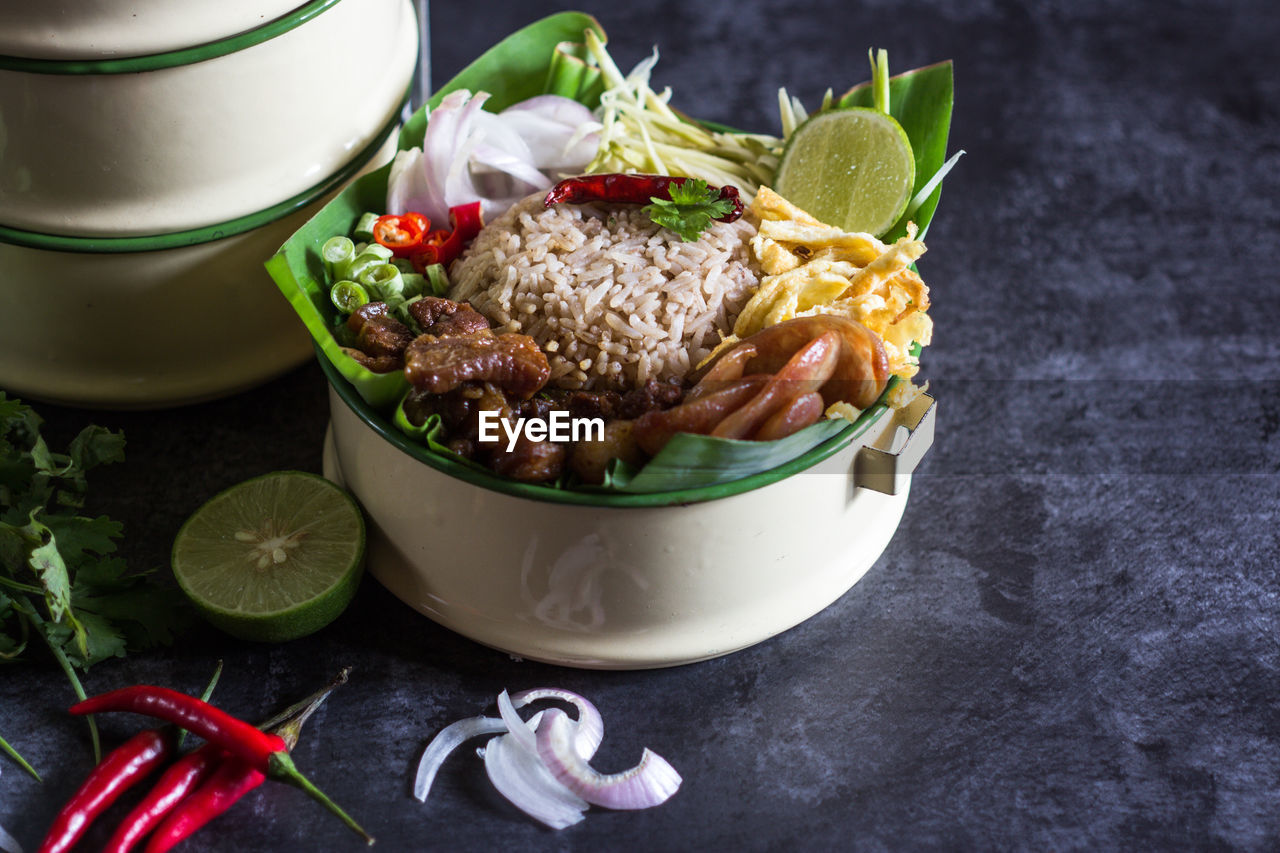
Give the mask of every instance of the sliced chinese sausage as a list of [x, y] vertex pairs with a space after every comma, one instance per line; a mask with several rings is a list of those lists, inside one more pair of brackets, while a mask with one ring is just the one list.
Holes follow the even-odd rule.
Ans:
[[637, 443], [647, 454], [656, 455], [674, 435], [680, 432], [708, 434], [726, 417], [756, 395], [769, 380], [769, 376], [749, 376], [732, 382], [717, 390], [669, 409], [648, 412], [636, 420], [633, 432]]
[[811, 340], [794, 353], [787, 363], [777, 370], [757, 395], [729, 415], [714, 428], [711, 434], [717, 437], [739, 439], [751, 439], [766, 421], [796, 397], [817, 392], [835, 372], [841, 351], [841, 337], [836, 331], [828, 331]]
[[753, 437], [757, 441], [769, 441], [786, 437], [818, 421], [825, 409], [823, 398], [816, 391], [795, 397], [765, 421]]
[[753, 344], [743, 342], [734, 346], [717, 359], [693, 388], [686, 395], [685, 400], [696, 399], [723, 386], [728, 382], [739, 379], [744, 375], [747, 362], [756, 355], [757, 351]]
[[884, 390], [889, 377], [887, 356], [879, 336], [859, 323], [844, 317], [826, 314], [794, 318], [763, 329], [724, 353], [710, 366], [707, 375], [714, 373], [724, 359], [733, 357], [736, 350], [749, 344], [757, 349], [755, 355], [742, 365], [744, 373], [777, 373], [798, 350], [822, 334], [835, 331], [840, 337], [841, 345], [835, 371], [820, 393], [827, 405], [842, 401], [864, 408], [872, 404]]

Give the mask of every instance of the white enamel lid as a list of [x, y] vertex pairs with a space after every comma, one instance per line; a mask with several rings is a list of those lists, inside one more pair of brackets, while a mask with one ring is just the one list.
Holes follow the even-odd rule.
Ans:
[[253, 30], [283, 16], [304, 4], [306, 0], [0, 0], [0, 56], [55, 60], [102, 59], [150, 55], [213, 42]]

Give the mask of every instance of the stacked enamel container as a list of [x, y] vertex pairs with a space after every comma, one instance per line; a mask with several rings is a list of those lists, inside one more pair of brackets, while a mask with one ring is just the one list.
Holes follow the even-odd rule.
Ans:
[[0, 0], [0, 387], [14, 395], [87, 406], [158, 407], [211, 398], [252, 386], [305, 361], [312, 352], [308, 336], [261, 266], [264, 260], [349, 179], [388, 160], [418, 55], [418, 30], [412, 0], [196, 0]]

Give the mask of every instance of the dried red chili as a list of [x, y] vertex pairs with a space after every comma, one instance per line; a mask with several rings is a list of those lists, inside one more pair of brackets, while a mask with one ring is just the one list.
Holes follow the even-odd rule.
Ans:
[[[560, 203], [579, 204], [597, 202], [632, 204], [648, 204], [655, 198], [670, 200], [670, 189], [672, 185], [682, 185], [689, 178], [657, 175], [609, 173], [576, 177], [563, 180], [550, 190], [544, 200], [545, 208]], [[723, 222], [731, 222], [740, 218], [743, 212], [743, 205], [737, 188], [733, 186], [718, 187], [718, 198], [733, 203], [733, 211], [716, 219]]]

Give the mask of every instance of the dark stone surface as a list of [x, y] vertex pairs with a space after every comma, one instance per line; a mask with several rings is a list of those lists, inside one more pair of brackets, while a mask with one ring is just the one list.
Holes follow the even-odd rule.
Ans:
[[[218, 699], [251, 719], [312, 689], [343, 663], [358, 671], [310, 724], [297, 763], [369, 825], [383, 850], [580, 849], [1276, 849], [1280, 844], [1280, 740], [1276, 506], [1280, 503], [1277, 236], [1280, 183], [1280, 83], [1270, 51], [1280, 35], [1280, 13], [1272, 3], [869, 2], [592, 4], [625, 67], [659, 43], [657, 82], [675, 86], [675, 102], [693, 115], [771, 130], [779, 84], [808, 101], [866, 78], [865, 47], [886, 46], [898, 70], [952, 56], [958, 85], [951, 148], [969, 151], [949, 180], [921, 270], [934, 292], [937, 335], [924, 360], [941, 408], [937, 441], [918, 475], [902, 526], [877, 566], [841, 600], [799, 628], [729, 658], [663, 671], [600, 674], [516, 661], [447, 632], [407, 609], [370, 579], [339, 622], [313, 637], [277, 648], [239, 644], [196, 625], [178, 647], [96, 666], [85, 681], [92, 692], [142, 680], [198, 690], [220, 656], [228, 664]], [[218, 488], [270, 469], [317, 469], [327, 407], [321, 373], [312, 365], [240, 397], [175, 411], [120, 415], [41, 408], [59, 442], [90, 420], [127, 430], [130, 460], [96, 479], [97, 509], [126, 521], [128, 558], [138, 566], [162, 565], [180, 521]], [[581, 690], [602, 708], [609, 730], [597, 765], [628, 767], [646, 744], [671, 759], [687, 781], [671, 803], [648, 813], [591, 812], [583, 824], [556, 834], [526, 819], [491, 790], [477, 762], [460, 756], [446, 766], [427, 807], [409, 796], [420, 748], [444, 723], [480, 712], [500, 689], [543, 684]], [[46, 773], [42, 787], [6, 762], [0, 786], [0, 821], [33, 850], [55, 811], [90, 768], [85, 729], [65, 716], [70, 693], [56, 668], [21, 664], [0, 674], [0, 730]], [[356, 850], [354, 838], [296, 791], [267, 785], [184, 850]], [[553, 3], [480, 0], [432, 9], [437, 81], [515, 27], [555, 10]], [[103, 721], [109, 741], [133, 731], [134, 719]]]

